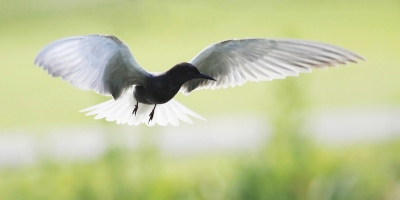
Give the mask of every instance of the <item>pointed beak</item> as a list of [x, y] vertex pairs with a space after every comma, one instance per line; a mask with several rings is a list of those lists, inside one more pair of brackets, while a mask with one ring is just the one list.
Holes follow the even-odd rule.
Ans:
[[201, 78], [215, 81], [217, 80], [212, 77], [201, 73], [197, 75], [196, 78]]

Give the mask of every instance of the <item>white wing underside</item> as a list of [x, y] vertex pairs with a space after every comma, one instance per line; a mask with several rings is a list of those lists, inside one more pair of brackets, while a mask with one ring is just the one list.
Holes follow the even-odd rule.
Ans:
[[340, 47], [323, 43], [304, 40], [290, 39], [273, 39], [251, 38], [249, 39], [227, 40], [210, 45], [193, 58], [190, 62], [199, 69], [199, 71], [216, 79], [218, 81], [212, 81], [204, 79], [194, 79], [187, 82], [182, 86], [181, 91], [185, 94], [189, 94], [192, 90], [226, 88], [230, 86], [242, 85], [248, 81], [256, 82], [261, 81], [270, 81], [276, 79], [282, 79], [288, 76], [297, 76], [301, 73], [311, 72], [311, 68], [324, 68], [332, 66], [344, 65], [351, 62], [356, 63], [363, 58], [355, 53]]
[[149, 122], [149, 115], [153, 109], [154, 105], [150, 105], [139, 103], [138, 109], [136, 115], [132, 114], [135, 107], [136, 101], [133, 97], [133, 89], [121, 95], [119, 99], [115, 100], [113, 99], [90, 107], [82, 110], [79, 112], [87, 112], [86, 115], [95, 115], [94, 119], [101, 119], [105, 118], [105, 120], [110, 121], [116, 121], [117, 124], [139, 125], [143, 123], [149, 126], [153, 126], [156, 124], [163, 126], [170, 124], [174, 126], [178, 126], [180, 120], [190, 124], [194, 123], [189, 116], [191, 116], [202, 120], [206, 120], [205, 119], [173, 99], [168, 102], [164, 104], [157, 104], [152, 121]]
[[35, 60], [35, 64], [42, 68], [54, 77], [61, 77], [64, 81], [68, 81], [72, 85], [83, 90], [92, 90], [100, 94], [107, 95], [113, 94], [114, 98], [118, 98], [122, 91], [137, 83], [142, 83], [149, 74], [138, 64], [132, 55], [127, 45], [114, 36], [104, 35], [89, 35], [85, 36], [80, 36], [61, 39], [53, 42], [46, 46], [40, 51]]

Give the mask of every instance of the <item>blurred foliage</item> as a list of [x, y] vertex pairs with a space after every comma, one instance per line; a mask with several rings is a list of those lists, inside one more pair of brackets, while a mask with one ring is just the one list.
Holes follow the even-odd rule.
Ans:
[[35, 166], [2, 170], [0, 172], [0, 199], [214, 199], [289, 199], [332, 200], [399, 199], [400, 164], [399, 149], [399, 141], [390, 144], [378, 145], [370, 145], [346, 148], [339, 151], [311, 145], [297, 144], [303, 147], [297, 151], [287, 151], [286, 146], [274, 147], [266, 147], [262, 153], [248, 157], [241, 156], [231, 157], [222, 156], [200, 157], [181, 159], [164, 158], [156, 153], [142, 152], [132, 153], [123, 149], [112, 149], [99, 160], [81, 163], [57, 163], [49, 161], [44, 161]]

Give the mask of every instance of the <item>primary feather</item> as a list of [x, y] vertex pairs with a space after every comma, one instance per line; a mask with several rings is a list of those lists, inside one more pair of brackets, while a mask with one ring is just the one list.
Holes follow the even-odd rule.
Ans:
[[61, 76], [63, 80], [67, 81], [72, 85], [83, 90], [93, 90], [98, 93], [105, 95], [111, 95], [116, 99], [121, 95], [124, 90], [128, 89], [133, 85], [142, 84], [147, 76], [151, 76], [136, 62], [129, 49], [124, 43], [114, 36], [100, 35], [89, 35], [85, 36], [72, 37], [56, 41], [46, 46], [40, 51], [35, 60], [35, 64], [41, 67], [54, 77]]
[[335, 66], [352, 62], [356, 63], [359, 60], [364, 60], [362, 57], [348, 50], [331, 45], [312, 41], [289, 39], [273, 39], [251, 38], [253, 39], [228, 40], [213, 44], [206, 48], [189, 62], [196, 66], [200, 72], [211, 76], [218, 80], [217, 82], [200, 79], [194, 79], [187, 82], [182, 86], [181, 91], [185, 94], [189, 94], [192, 90], [199, 89], [212, 89], [225, 88], [229, 86], [233, 87], [237, 85], [241, 85], [248, 81], [267, 81], [275, 79], [281, 79], [287, 76], [296, 76], [300, 73], [305, 72], [311, 72], [311, 68], [318, 68], [331, 66]]

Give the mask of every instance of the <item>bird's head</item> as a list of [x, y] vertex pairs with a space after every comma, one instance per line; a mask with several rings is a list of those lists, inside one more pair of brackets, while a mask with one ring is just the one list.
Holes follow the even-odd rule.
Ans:
[[169, 70], [168, 69], [167, 74], [174, 78], [174, 80], [178, 80], [178, 81], [183, 83], [192, 79], [199, 78], [211, 80], [216, 81], [213, 77], [207, 75], [202, 73], [193, 65], [192, 64], [183, 62], [183, 63], [178, 64], [173, 67]]

